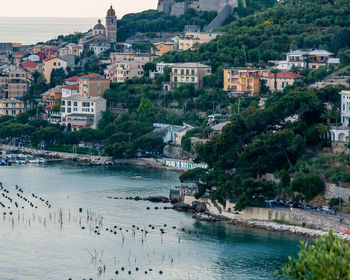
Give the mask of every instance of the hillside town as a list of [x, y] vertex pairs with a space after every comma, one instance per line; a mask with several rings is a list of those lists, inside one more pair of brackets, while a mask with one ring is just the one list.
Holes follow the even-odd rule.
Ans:
[[[18, 44], [0, 43], [0, 60], [1, 116], [16, 116], [33, 109], [27, 97], [40, 76], [49, 88], [39, 97], [35, 96], [37, 112], [31, 117], [47, 120], [51, 123], [59, 125], [63, 131], [78, 131], [83, 128], [96, 129], [102, 118], [102, 112], [112, 109], [104, 97], [104, 93], [109, 90], [114, 83], [124, 83], [135, 78], [149, 77], [154, 80], [168, 71], [170, 78], [159, 85], [159, 92], [170, 92], [177, 88], [190, 85], [196, 90], [202, 89], [205, 78], [214, 74], [211, 66], [196, 62], [186, 62], [166, 63], [160, 58], [167, 53], [173, 53], [197, 49], [202, 44], [207, 43], [225, 33], [219, 32], [201, 32], [199, 26], [186, 26], [183, 33], [164, 41], [154, 43], [149, 52], [140, 52], [133, 49], [132, 45], [117, 41], [117, 18], [114, 8], [110, 7], [107, 12], [104, 25], [101, 20], [75, 43], [62, 42], [54, 45], [40, 44], [29, 46]], [[263, 68], [245, 65], [241, 67], [221, 67], [221, 75], [214, 76], [222, 81], [222, 89], [229, 98], [258, 97], [260, 106], [264, 106], [264, 97], [259, 98], [263, 89], [271, 92], [280, 91], [297, 83], [305, 83], [305, 77], [297, 73], [305, 69], [317, 70], [321, 67], [337, 70], [341, 65], [341, 60], [328, 50], [309, 49], [311, 50], [292, 50], [285, 54], [285, 60], [271, 61]], [[181, 148], [181, 136], [194, 127], [186, 124], [180, 125], [162, 124], [161, 128], [155, 123], [155, 130], [152, 134], [157, 135], [159, 129], [164, 130], [163, 137], [164, 142]], [[342, 117], [336, 127], [331, 127], [329, 132], [334, 143], [345, 143], [349, 138], [347, 105], [343, 104], [341, 113]], [[220, 133], [225, 124], [229, 123], [230, 115], [216, 112], [214, 104], [212, 115], [201, 114], [202, 119], [208, 118], [209, 136]], [[322, 86], [337, 85], [349, 86], [347, 76], [322, 81]], [[84, 67], [93, 60], [96, 64], [95, 71], [84, 71]], [[198, 141], [205, 142], [207, 138], [193, 139], [194, 144]], [[348, 91], [342, 91], [343, 102]], [[195, 156], [180, 156], [181, 160]], [[313, 85], [319, 87], [320, 81]]]
[[[40, 31], [51, 30], [46, 40], [36, 43], [6, 42], [0, 39], [0, 208], [3, 216], [0, 234], [5, 240], [0, 248], [13, 254], [3, 254], [4, 269], [0, 269], [0, 279], [15, 279], [13, 275], [28, 279], [147, 279], [276, 279], [349, 279], [350, 213], [350, 2], [346, 0], [158, 0], [155, 9], [144, 10], [134, 7], [127, 14], [122, 5], [94, 3], [83, 11], [70, 7], [80, 18], [14, 18], [23, 22], [19, 32], [25, 33], [24, 25], [46, 22], [59, 29], [59, 34], [46, 25]], [[52, 14], [58, 16], [68, 5], [66, 0]], [[63, 22], [77, 31], [61, 32]], [[15, 19], [0, 17], [7, 24]], [[88, 18], [90, 12], [100, 18]], [[17, 263], [22, 259], [25, 269]], [[128, 7], [139, 1], [132, 0]]]

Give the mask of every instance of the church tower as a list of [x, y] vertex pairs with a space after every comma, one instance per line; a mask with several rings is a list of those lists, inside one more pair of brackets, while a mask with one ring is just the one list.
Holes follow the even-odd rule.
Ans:
[[110, 9], [107, 11], [106, 22], [106, 34], [107, 38], [110, 43], [116, 43], [117, 41], [117, 19], [115, 11], [111, 5]]

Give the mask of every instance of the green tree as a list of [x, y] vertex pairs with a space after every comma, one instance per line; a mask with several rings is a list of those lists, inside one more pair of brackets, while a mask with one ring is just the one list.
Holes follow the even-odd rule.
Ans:
[[302, 241], [300, 250], [297, 258], [289, 258], [289, 262], [279, 271], [275, 273], [287, 279], [316, 280], [322, 279], [327, 280], [343, 280], [350, 279], [350, 243], [342, 240], [331, 231], [327, 235], [323, 236], [318, 239], [311, 245]]
[[149, 98], [143, 97], [140, 102], [138, 109], [137, 107], [137, 112], [140, 118], [149, 120], [153, 118], [155, 111], [154, 113], [154, 108]]

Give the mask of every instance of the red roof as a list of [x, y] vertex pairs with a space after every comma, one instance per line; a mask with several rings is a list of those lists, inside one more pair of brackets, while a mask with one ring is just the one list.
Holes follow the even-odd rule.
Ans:
[[82, 79], [95, 79], [97, 78], [104, 79], [104, 76], [100, 75], [96, 73], [92, 73], [92, 74], [85, 75], [80, 77]]
[[[298, 74], [292, 72], [286, 71], [282, 71], [277, 73], [277, 79], [299, 79], [304, 78], [304, 77]], [[272, 78], [276, 77], [273, 75], [275, 74], [269, 73], [267, 78]]]
[[18, 52], [13, 55], [16, 57], [22, 57], [28, 53], [22, 52]]
[[78, 81], [80, 77], [78, 76], [74, 76], [70, 77], [66, 79], [65, 80], [65, 81], [70, 82], [77, 82]]
[[69, 85], [61, 87], [64, 89], [77, 90], [79, 89], [79, 85], [74, 84], [76, 85]]
[[50, 57], [46, 59], [42, 60], [44, 61], [47, 62], [45, 61], [50, 61], [50, 60], [58, 58], [59, 57], [53, 56], [51, 57]]
[[23, 62], [22, 65], [23, 68], [34, 68], [40, 63], [38, 63], [31, 61], [25, 61], [27, 62]]

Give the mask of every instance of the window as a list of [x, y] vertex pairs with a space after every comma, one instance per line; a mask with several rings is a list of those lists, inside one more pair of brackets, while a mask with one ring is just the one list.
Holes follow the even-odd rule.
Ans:
[[195, 82], [195, 78], [193, 77], [191, 78], [192, 82]]
[[65, 112], [65, 108], [62, 107], [61, 110], [61, 112], [65, 113], [63, 112]]
[[77, 106], [77, 102], [75, 102], [74, 101], [73, 106]]
[[67, 106], [71, 106], [71, 101], [67, 101]]
[[184, 75], [184, 69], [181, 69], [181, 75]]
[[195, 75], [195, 70], [191, 70], [191, 75]]
[[54, 62], [53, 65], [56, 66], [56, 62]]
[[175, 75], [176, 74], [178, 73], [178, 69], [175, 68], [174, 71]]
[[82, 107], [90, 107], [90, 103], [88, 102], [82, 102]]
[[178, 78], [176, 77], [174, 77], [174, 82], [177, 82], [178, 80]]
[[73, 111], [76, 112], [77, 112], [77, 108], [73, 108]]
[[189, 69], [186, 69], [186, 75], [189, 75]]
[[101, 82], [99, 80], [98, 83], [99, 87], [101, 84]]
[[67, 113], [71, 113], [71, 108], [67, 108]]

